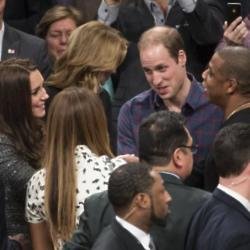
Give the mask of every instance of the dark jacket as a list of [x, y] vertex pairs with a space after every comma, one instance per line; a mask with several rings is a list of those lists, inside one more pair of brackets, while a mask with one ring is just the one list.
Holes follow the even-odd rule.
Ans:
[[235, 199], [218, 189], [217, 188], [214, 192], [212, 197], [208, 201], [196, 214], [192, 222], [187, 239], [186, 250], [250, 250], [250, 214], [245, 207]]
[[3, 37], [2, 54], [1, 61], [11, 58], [17, 58], [30, 59], [38, 68], [45, 78], [50, 74], [51, 68], [51, 63], [48, 56], [47, 49], [45, 42], [41, 39], [23, 32], [15, 29], [6, 24], [5, 25], [5, 29]]
[[[151, 233], [158, 250], [167, 250], [171, 244], [171, 250], [183, 250], [186, 233], [191, 218], [196, 211], [211, 195], [204, 191], [184, 185], [178, 178], [168, 174], [163, 174], [164, 185], [172, 197], [172, 202], [170, 206], [171, 213], [167, 216], [167, 223], [165, 228], [163, 227], [154, 225], [152, 228]], [[108, 200], [107, 192], [102, 192], [104, 193], [95, 194], [86, 199], [84, 213], [81, 215], [80, 220], [79, 230], [76, 231], [71, 241], [67, 242], [63, 249], [67, 250], [85, 250], [90, 249], [97, 237], [103, 229], [110, 224], [112, 219], [114, 216], [114, 212]]]

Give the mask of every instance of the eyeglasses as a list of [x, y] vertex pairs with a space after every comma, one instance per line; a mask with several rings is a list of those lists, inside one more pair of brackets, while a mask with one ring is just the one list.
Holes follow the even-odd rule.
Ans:
[[196, 154], [198, 151], [198, 147], [199, 149], [198, 145], [190, 145], [192, 146], [185, 145], [181, 145], [178, 147], [189, 148], [191, 150], [192, 154]]

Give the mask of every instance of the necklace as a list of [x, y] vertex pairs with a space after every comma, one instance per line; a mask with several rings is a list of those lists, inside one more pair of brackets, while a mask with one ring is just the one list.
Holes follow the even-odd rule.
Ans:
[[245, 103], [240, 105], [230, 113], [229, 114], [226, 118], [226, 121], [228, 119], [236, 113], [246, 108], [250, 108], [250, 102]]

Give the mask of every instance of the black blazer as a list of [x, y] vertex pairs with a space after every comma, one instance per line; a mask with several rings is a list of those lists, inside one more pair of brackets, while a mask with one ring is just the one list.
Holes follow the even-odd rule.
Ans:
[[133, 250], [145, 250], [144, 248], [138, 240], [128, 231], [124, 228], [114, 219], [111, 225], [104, 229], [93, 245], [92, 250]]
[[4, 187], [0, 181], [0, 249], [3, 250], [21, 250], [21, 245], [16, 241], [8, 239], [7, 231], [6, 227], [5, 210], [5, 192]]
[[240, 203], [235, 199], [218, 189], [216, 189], [213, 194], [213, 195], [203, 207], [197, 212], [192, 221], [187, 239], [186, 250], [250, 250], [250, 212]]
[[[201, 190], [184, 185], [181, 181], [172, 175], [164, 174], [163, 176], [165, 188], [166, 188], [172, 197], [172, 203], [170, 207], [171, 212], [168, 216], [167, 219], [166, 227], [158, 226], [154, 225], [151, 230], [151, 233], [158, 250], [166, 250], [171, 246], [170, 250], [183, 250], [186, 233], [191, 218], [195, 212], [211, 195], [211, 194]], [[63, 249], [68, 250], [89, 250], [102, 230], [110, 224], [112, 219], [114, 216], [114, 211], [108, 200], [107, 192], [103, 192], [101, 193], [95, 194], [89, 197], [85, 200], [84, 211], [81, 216], [80, 219], [79, 229], [75, 232], [71, 241], [67, 242]]]
[[45, 42], [41, 39], [23, 32], [15, 29], [6, 24], [5, 25], [5, 29], [3, 37], [2, 54], [1, 60], [4, 60], [15, 57], [18, 58], [30, 59], [33, 63], [37, 65], [38, 68], [45, 78], [48, 76], [51, 70], [51, 63], [48, 56], [47, 49]]

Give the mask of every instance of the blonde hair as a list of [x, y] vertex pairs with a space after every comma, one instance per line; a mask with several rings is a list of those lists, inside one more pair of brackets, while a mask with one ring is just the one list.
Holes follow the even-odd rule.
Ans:
[[93, 92], [83, 88], [72, 87], [64, 90], [57, 95], [52, 102], [48, 115], [48, 121], [46, 131], [45, 146], [46, 152], [43, 161], [43, 165], [46, 169], [45, 188], [45, 207], [52, 238], [54, 245], [56, 245], [58, 239], [67, 240], [70, 238], [75, 228], [76, 213], [75, 209], [76, 203], [76, 192], [75, 159], [74, 155], [76, 146], [82, 144], [88, 146], [92, 152], [98, 155], [104, 155], [113, 156], [110, 149], [105, 115], [100, 100]]
[[61, 89], [74, 85], [75, 86], [83, 86], [96, 92], [103, 80], [103, 74], [107, 73], [112, 73], [123, 61], [127, 51], [127, 41], [122, 37], [118, 31], [97, 21], [92, 21], [80, 26], [71, 33], [67, 49], [60, 59], [55, 64], [54, 74], [48, 79], [48, 85], [51, 85]]

